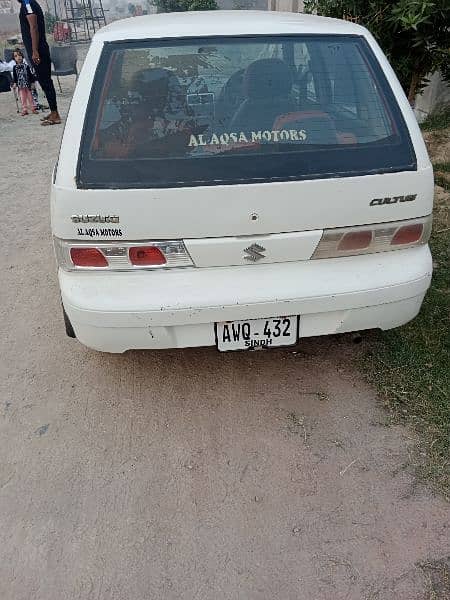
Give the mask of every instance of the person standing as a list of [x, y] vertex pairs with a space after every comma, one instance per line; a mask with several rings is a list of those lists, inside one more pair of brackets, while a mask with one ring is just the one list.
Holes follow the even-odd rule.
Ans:
[[8, 72], [12, 73], [15, 65], [15, 61], [13, 60], [7, 62], [5, 61], [0, 60], [0, 73], [4, 72]]
[[24, 61], [24, 54], [18, 49], [16, 49], [13, 55], [15, 63], [13, 70], [13, 75], [14, 85], [17, 87], [22, 106], [22, 116], [28, 115], [28, 109], [34, 113], [39, 111], [35, 108], [31, 92], [32, 83], [34, 83], [35, 79], [31, 72], [30, 68]]
[[44, 15], [40, 6], [36, 0], [17, 0], [21, 5], [19, 16], [23, 43], [36, 75], [36, 77], [44, 92], [50, 108], [50, 113], [43, 119], [41, 124], [45, 126], [50, 125], [60, 124], [61, 120], [57, 106], [56, 93], [51, 76], [51, 60], [49, 47], [46, 40]]

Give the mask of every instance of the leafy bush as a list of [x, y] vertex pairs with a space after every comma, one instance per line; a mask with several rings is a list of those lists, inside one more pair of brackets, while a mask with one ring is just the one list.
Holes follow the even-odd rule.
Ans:
[[45, 28], [46, 32], [50, 34], [53, 33], [54, 26], [58, 19], [51, 13], [47, 11], [44, 14]]
[[367, 27], [373, 34], [388, 57], [411, 103], [427, 82], [427, 75], [439, 69], [445, 80], [450, 82], [450, 50], [449, 46], [450, 4], [447, 0], [305, 0], [305, 12], [316, 12], [321, 15], [350, 20]]
[[193, 11], [216, 10], [218, 7], [216, 0], [153, 0], [153, 4], [157, 7], [158, 12], [178, 12]]

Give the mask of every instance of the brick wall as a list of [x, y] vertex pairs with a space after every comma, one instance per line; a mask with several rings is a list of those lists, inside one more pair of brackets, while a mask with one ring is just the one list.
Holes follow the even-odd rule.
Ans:
[[1, 15], [5, 15], [14, 14], [18, 12], [19, 7], [19, 3], [15, 0], [0, 0], [0, 13]]
[[17, 34], [19, 29], [18, 17], [17, 13], [19, 12], [20, 6], [17, 0], [0, 0], [0, 34]]

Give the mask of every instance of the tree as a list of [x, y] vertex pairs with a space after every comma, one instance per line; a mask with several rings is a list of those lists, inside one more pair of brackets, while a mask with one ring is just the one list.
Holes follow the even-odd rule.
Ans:
[[57, 17], [50, 13], [50, 12], [46, 11], [44, 14], [44, 18], [45, 26], [46, 33], [52, 34], [54, 29], [54, 26], [57, 21]]
[[218, 8], [216, 0], [153, 0], [153, 4], [157, 7], [158, 12], [177, 12], [192, 11], [215, 10]]
[[439, 69], [445, 81], [450, 82], [450, 46], [449, 42], [450, 20], [450, 0], [305, 0], [305, 12], [316, 12], [321, 15], [350, 20], [358, 23], [368, 28], [377, 40], [389, 59], [411, 103], [427, 83], [427, 75]]

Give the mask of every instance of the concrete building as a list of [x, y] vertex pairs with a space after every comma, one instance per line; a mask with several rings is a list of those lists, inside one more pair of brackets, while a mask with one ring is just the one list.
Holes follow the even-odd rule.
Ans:
[[13, 14], [18, 12], [18, 8], [19, 6], [18, 2], [11, 0], [0, 0], [0, 13], [2, 21], [5, 15]]
[[435, 72], [430, 78], [430, 82], [424, 89], [422, 93], [416, 97], [414, 111], [420, 124], [429, 114], [435, 111], [439, 112], [439, 110], [445, 106], [450, 105], [450, 85], [443, 80], [439, 72]]
[[0, 0], [0, 34], [4, 34], [13, 33], [17, 31], [18, 25], [18, 21], [17, 14], [20, 6], [17, 0]]

